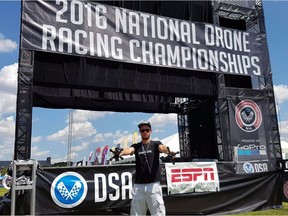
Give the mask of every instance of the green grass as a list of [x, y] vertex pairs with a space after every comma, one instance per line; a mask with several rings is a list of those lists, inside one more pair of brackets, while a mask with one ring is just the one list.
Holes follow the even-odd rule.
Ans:
[[284, 202], [283, 201], [282, 206], [284, 208], [276, 209], [272, 209], [259, 211], [255, 211], [249, 212], [238, 214], [237, 215], [237, 216], [241, 215], [240, 216], [244, 215], [242, 216], [249, 215], [259, 215], [257, 216], [264, 215], [268, 215], [272, 216], [277, 215], [288, 215], [288, 203]]

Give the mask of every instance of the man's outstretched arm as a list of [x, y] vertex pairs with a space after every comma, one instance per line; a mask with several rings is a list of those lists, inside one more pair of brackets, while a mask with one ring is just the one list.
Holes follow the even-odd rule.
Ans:
[[135, 150], [134, 149], [133, 147], [126, 147], [128, 148], [124, 148], [120, 153], [120, 156], [131, 155], [133, 155]]

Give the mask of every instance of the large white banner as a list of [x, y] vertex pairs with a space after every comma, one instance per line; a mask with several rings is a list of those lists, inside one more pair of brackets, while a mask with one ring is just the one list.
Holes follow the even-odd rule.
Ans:
[[217, 167], [215, 162], [189, 162], [187, 163], [178, 163], [174, 164], [170, 163], [165, 163], [168, 192], [168, 194], [176, 194], [196, 192], [213, 192], [220, 191], [219, 179], [218, 174]]

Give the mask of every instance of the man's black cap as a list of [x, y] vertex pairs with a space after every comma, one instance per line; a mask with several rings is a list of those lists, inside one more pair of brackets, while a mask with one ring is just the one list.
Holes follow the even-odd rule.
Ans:
[[138, 125], [139, 130], [141, 127], [145, 125], [146, 126], [148, 126], [151, 130], [151, 125], [149, 121], [143, 121], [139, 124]]

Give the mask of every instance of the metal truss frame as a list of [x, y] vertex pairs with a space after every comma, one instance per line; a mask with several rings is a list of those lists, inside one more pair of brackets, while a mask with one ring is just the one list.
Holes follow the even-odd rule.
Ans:
[[20, 57], [18, 73], [18, 86], [17, 95], [16, 116], [15, 135], [14, 156], [14, 160], [25, 160], [31, 158], [31, 145], [32, 123], [32, 107], [33, 101], [32, 90], [33, 74], [34, 56], [34, 52], [25, 50], [20, 50]]

